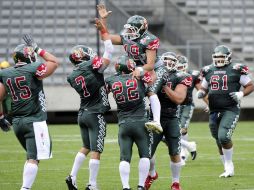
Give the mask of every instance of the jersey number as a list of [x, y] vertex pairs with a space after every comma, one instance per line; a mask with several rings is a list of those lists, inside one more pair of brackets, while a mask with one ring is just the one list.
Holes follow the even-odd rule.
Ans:
[[77, 85], [80, 85], [80, 83], [83, 90], [83, 94], [85, 98], [86, 97], [90, 96], [90, 94], [87, 89], [85, 81], [85, 78], [83, 76], [79, 76], [75, 78], [75, 81]]
[[[137, 80], [135, 79], [129, 79], [128, 81], [127, 79], [125, 86], [126, 84], [127, 90], [127, 95], [128, 101], [132, 101], [137, 99], [139, 98], [139, 94], [137, 90], [138, 86], [137, 84]], [[118, 103], [123, 103], [127, 100], [125, 100], [125, 96], [123, 94], [123, 86], [122, 82], [118, 81], [118, 82], [113, 83], [112, 88], [113, 93], [115, 98]]]
[[213, 75], [210, 80], [211, 88], [213, 90], [220, 90], [220, 85], [219, 81], [222, 80], [222, 84], [221, 89], [224, 90], [228, 90], [228, 84], [227, 86], [228, 81], [228, 77], [227, 75], [223, 75], [221, 78], [219, 75]]
[[131, 45], [129, 50], [127, 49], [128, 47], [129, 46], [125, 44], [124, 47], [125, 50], [128, 54], [130, 56], [135, 60], [138, 60], [139, 58], [139, 53], [140, 55], [139, 48], [136, 44], [135, 46], [135, 44]]
[[[31, 93], [32, 94], [30, 89], [27, 85], [21, 84], [22, 82], [26, 81], [26, 80], [25, 76], [18, 76], [20, 77], [16, 77], [13, 79], [14, 81], [13, 83], [11, 78], [8, 78], [6, 82], [8, 87], [9, 87], [11, 94], [13, 102], [14, 101], [18, 101], [20, 97], [22, 99], [27, 99], [31, 97]], [[16, 88], [19, 89], [20, 93], [18, 94], [17, 95], [14, 89], [13, 84], [15, 84]]]

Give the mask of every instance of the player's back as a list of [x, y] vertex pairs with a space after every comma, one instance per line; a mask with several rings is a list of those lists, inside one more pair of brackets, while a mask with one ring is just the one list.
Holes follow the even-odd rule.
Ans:
[[142, 80], [138, 80], [130, 75], [117, 75], [107, 78], [106, 81], [109, 89], [113, 94], [113, 96], [117, 104], [118, 112], [118, 117], [120, 121], [128, 118], [131, 119], [140, 119], [147, 118], [147, 113], [145, 104], [146, 88], [143, 81]]
[[110, 108], [106, 91], [103, 74], [100, 73], [92, 68], [91, 61], [85, 61], [77, 66], [73, 71], [68, 77], [67, 80], [80, 96], [81, 101], [80, 108], [81, 109], [86, 109], [94, 113], [104, 113], [104, 112], [109, 110]]
[[42, 80], [37, 79], [36, 75], [37, 69], [42, 63], [35, 62], [37, 63], [27, 64], [21, 66], [17, 66], [6, 69], [2, 71], [0, 75], [2, 82], [6, 88], [8, 93], [12, 96], [12, 110], [14, 119], [17, 118], [27, 117], [31, 117], [30, 119], [34, 121], [41, 121], [46, 120], [46, 106], [45, 97], [43, 89], [43, 85]]

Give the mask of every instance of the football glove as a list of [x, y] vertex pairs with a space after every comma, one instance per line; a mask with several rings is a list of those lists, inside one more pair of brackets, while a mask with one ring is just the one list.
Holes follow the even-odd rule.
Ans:
[[198, 90], [196, 94], [197, 98], [200, 99], [205, 97], [206, 96], [206, 92], [203, 90]]
[[5, 132], [9, 132], [7, 131], [11, 130], [11, 125], [7, 119], [5, 119], [4, 115], [3, 118], [0, 119], [0, 128]]
[[27, 34], [26, 33], [23, 37], [23, 39], [27, 45], [33, 47], [34, 50], [37, 54], [37, 52], [39, 48], [37, 44], [33, 39], [31, 35]]
[[240, 102], [244, 95], [242, 91], [238, 91], [240, 92], [232, 92], [228, 94], [232, 97], [230, 98], [233, 98], [237, 103], [241, 103]]

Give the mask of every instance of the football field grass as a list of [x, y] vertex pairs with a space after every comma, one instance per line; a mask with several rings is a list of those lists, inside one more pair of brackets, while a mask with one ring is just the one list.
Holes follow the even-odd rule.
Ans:
[[[195, 161], [188, 159], [186, 166], [182, 167], [181, 178], [182, 190], [254, 190], [254, 122], [239, 122], [237, 127], [233, 136], [234, 148], [235, 177], [223, 179], [217, 177], [224, 171], [216, 147], [215, 142], [210, 135], [207, 122], [203, 123], [191, 123], [189, 131], [190, 140], [196, 140], [198, 148], [198, 155]], [[49, 125], [50, 132], [53, 142], [53, 159], [40, 162], [37, 177], [32, 189], [37, 190], [66, 190], [65, 178], [69, 173], [71, 169], [75, 155], [81, 146], [81, 140], [78, 125]], [[6, 133], [0, 132], [0, 190], [19, 190], [22, 182], [22, 172], [25, 159], [25, 152], [21, 147], [14, 135], [13, 131]], [[116, 124], [108, 124], [104, 151], [101, 158], [100, 172], [98, 178], [98, 183], [101, 190], [121, 190], [121, 185], [118, 167], [119, 163], [119, 149], [117, 141], [117, 134], [118, 128]], [[152, 185], [151, 190], [164, 190], [168, 189], [171, 182], [171, 176], [169, 166], [169, 158], [166, 147], [162, 142], [156, 151], [157, 169], [160, 178]], [[131, 167], [130, 181], [131, 187], [135, 190], [138, 182], [138, 156], [136, 146], [134, 146]], [[78, 185], [79, 189], [84, 189], [88, 179], [88, 158], [84, 163], [78, 175]]]

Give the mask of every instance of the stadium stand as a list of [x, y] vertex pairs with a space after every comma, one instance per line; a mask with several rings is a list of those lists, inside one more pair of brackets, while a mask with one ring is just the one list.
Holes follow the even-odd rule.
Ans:
[[203, 28], [212, 33], [213, 36], [219, 41], [225, 44], [230, 46], [237, 55], [238, 58], [246, 62], [250, 63], [254, 61], [254, 39], [253, 35], [254, 29], [254, 0], [215, 0], [211, 1], [207, 0], [174, 0], [174, 2], [199, 23], [200, 23]]
[[[109, 10], [113, 11], [113, 15], [109, 19], [109, 27], [113, 33], [121, 31], [124, 24], [130, 15], [137, 14], [144, 16], [149, 20], [149, 30], [161, 38], [161, 45], [159, 53], [171, 50], [184, 54], [191, 60], [193, 68], [199, 69], [203, 66], [211, 63], [211, 55], [212, 51], [217, 44], [223, 43], [233, 48], [235, 58], [248, 63], [252, 63], [254, 59], [254, 39], [253, 35], [254, 29], [254, 0], [140, 0], [131, 0], [127, 1], [117, 0], [104, 0]], [[96, 30], [93, 24], [93, 20], [96, 15], [96, 1], [86, 0], [10, 0], [1, 0], [0, 5], [1, 9], [0, 14], [0, 58], [13, 63], [11, 56], [12, 51], [17, 44], [22, 43], [21, 36], [26, 33], [31, 33], [39, 44], [44, 48], [54, 53], [60, 60], [60, 66], [54, 75], [46, 79], [44, 83], [48, 99], [48, 110], [53, 112], [70, 111], [75, 111], [78, 109], [79, 99], [74, 91], [70, 90], [65, 77], [72, 71], [72, 66], [68, 60], [68, 52], [75, 44], [84, 44], [97, 50], [97, 39]], [[243, 102], [243, 106], [248, 108], [254, 107], [253, 94], [248, 100]], [[122, 47], [115, 46], [116, 52], [113, 60], [124, 52]], [[111, 65], [105, 72], [106, 76], [110, 75], [115, 71]], [[55, 98], [55, 93], [62, 94], [66, 94], [64, 96]], [[203, 106], [199, 101], [197, 107]], [[100, 47], [103, 47], [101, 42], [99, 42]], [[98, 49], [102, 53], [103, 49]]]

